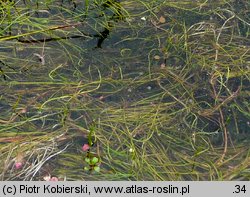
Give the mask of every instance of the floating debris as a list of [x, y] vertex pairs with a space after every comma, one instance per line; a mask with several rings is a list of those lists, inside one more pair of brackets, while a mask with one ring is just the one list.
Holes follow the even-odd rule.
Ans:
[[166, 21], [166, 20], [162, 15], [159, 20], [160, 23], [165, 23]]

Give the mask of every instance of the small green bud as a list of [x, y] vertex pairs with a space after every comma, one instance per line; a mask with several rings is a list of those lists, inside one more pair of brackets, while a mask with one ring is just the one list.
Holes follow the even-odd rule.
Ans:
[[90, 160], [87, 156], [85, 159], [85, 162], [89, 164], [90, 162]]
[[99, 166], [95, 166], [94, 169], [96, 172], [100, 172], [100, 167]]
[[100, 160], [96, 157], [93, 157], [92, 160], [92, 164], [94, 164], [94, 165]]

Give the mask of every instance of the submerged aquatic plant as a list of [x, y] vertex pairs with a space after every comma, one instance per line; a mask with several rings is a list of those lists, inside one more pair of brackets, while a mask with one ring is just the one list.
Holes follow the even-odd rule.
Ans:
[[100, 159], [99, 159], [94, 155], [97, 155], [93, 152], [91, 152], [91, 150], [93, 146], [96, 142], [96, 139], [93, 140], [93, 138], [95, 134], [95, 126], [91, 125], [89, 130], [88, 137], [88, 143], [86, 143], [82, 146], [82, 150], [85, 152], [86, 152], [84, 159], [84, 160], [87, 165], [88, 166], [84, 166], [84, 170], [87, 171], [93, 171], [99, 172], [100, 170]]
[[93, 170], [97, 172], [100, 172], [100, 167], [99, 160], [98, 158], [94, 156], [94, 157], [87, 156], [85, 159], [85, 161], [88, 166], [85, 166], [84, 169], [86, 171], [93, 171]]

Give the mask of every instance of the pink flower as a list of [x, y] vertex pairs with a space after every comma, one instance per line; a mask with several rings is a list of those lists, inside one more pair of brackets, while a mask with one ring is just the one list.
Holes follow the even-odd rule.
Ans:
[[16, 162], [15, 165], [16, 170], [17, 169], [21, 169], [23, 164], [21, 163], [23, 162]]
[[52, 177], [48, 180], [51, 181], [58, 181], [58, 178], [56, 177]]
[[91, 147], [87, 144], [85, 144], [82, 146], [82, 150], [85, 151], [89, 150], [90, 148]]

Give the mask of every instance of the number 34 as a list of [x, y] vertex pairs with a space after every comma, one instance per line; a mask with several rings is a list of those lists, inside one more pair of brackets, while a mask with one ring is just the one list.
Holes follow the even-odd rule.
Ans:
[[235, 191], [232, 193], [245, 193], [246, 192], [246, 188], [245, 185], [241, 186], [242, 185], [235, 185]]

